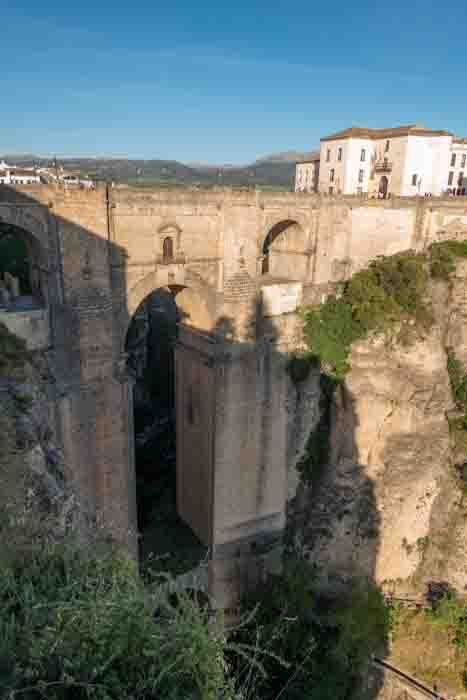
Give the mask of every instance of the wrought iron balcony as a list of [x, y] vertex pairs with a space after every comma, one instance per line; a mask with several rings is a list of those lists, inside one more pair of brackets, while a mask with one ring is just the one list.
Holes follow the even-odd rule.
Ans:
[[184, 253], [180, 253], [170, 257], [162, 255], [156, 255], [156, 263], [159, 265], [180, 265], [186, 263], [186, 257]]
[[392, 163], [387, 160], [389, 159], [382, 159], [384, 160], [380, 160], [376, 161], [374, 166], [375, 172], [391, 172], [392, 168]]

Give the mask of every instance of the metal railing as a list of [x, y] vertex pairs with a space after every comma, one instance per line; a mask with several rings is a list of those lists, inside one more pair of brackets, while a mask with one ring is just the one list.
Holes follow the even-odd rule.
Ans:
[[386, 159], [382, 159], [384, 160], [379, 160], [375, 162], [374, 167], [375, 172], [391, 172], [393, 166], [391, 162]]

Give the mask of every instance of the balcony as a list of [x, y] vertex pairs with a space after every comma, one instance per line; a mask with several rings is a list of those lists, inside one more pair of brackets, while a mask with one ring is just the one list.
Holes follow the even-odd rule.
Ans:
[[385, 158], [386, 159], [376, 161], [374, 165], [374, 168], [375, 172], [391, 172], [393, 167], [391, 162], [390, 162]]
[[180, 253], [172, 256], [156, 255], [156, 263], [159, 265], [184, 265], [186, 262], [186, 257], [184, 253]]

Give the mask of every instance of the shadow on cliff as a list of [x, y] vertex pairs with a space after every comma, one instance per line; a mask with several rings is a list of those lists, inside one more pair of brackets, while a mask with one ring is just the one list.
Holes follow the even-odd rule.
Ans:
[[[263, 377], [264, 392], [261, 399], [267, 407], [276, 388], [274, 372], [288, 373], [290, 378], [288, 409], [291, 414], [287, 469], [290, 475], [297, 461], [296, 451], [301, 447], [297, 467], [300, 473], [300, 481], [296, 493], [288, 502], [288, 520], [285, 541], [285, 557], [291, 563], [304, 557], [314, 567], [314, 577], [311, 583], [315, 605], [312, 621], [317, 642], [317, 666], [323, 674], [335, 674], [341, 667], [328, 660], [334, 656], [340, 633], [335, 621], [347, 604], [351, 610], [347, 617], [348, 626], [345, 633], [354, 638], [354, 644], [384, 660], [388, 650], [386, 619], [380, 596], [374, 589], [377, 562], [380, 545], [380, 518], [376, 502], [374, 485], [360, 460], [357, 435], [359, 426], [354, 399], [344, 384], [337, 383], [328, 376], [320, 373], [317, 364], [304, 368], [299, 359], [296, 366], [292, 366], [293, 344], [284, 343], [283, 318], [267, 316], [259, 293], [256, 302], [244, 326], [239, 340], [237, 322], [227, 317], [220, 318], [215, 331], [235, 351], [254, 352]], [[345, 689], [345, 682], [317, 684], [318, 692], [323, 692], [322, 699], [331, 690], [344, 693], [331, 697], [377, 699], [385, 681], [380, 671], [373, 667], [368, 676], [364, 673], [364, 680], [357, 674]], [[307, 402], [316, 400], [316, 384], [319, 384], [320, 406], [319, 417], [311, 431], [300, 437], [293, 424], [301, 421], [300, 412], [305, 410]], [[264, 445], [263, 454], [268, 455], [267, 445], [273, 443], [268, 412], [264, 410], [262, 424]], [[357, 658], [359, 649], [350, 650], [347, 662], [352, 666], [352, 652]]]
[[[295, 497], [289, 504], [289, 525], [292, 536], [298, 539], [307, 559], [316, 566], [316, 591], [325, 609], [339, 608], [346, 601], [355, 608], [355, 625], [360, 628], [362, 645], [366, 641], [364, 637], [373, 621], [377, 626], [381, 608], [368, 606], [366, 616], [376, 616], [372, 622], [365, 619], [365, 606], [359, 610], [354, 597], [373, 589], [376, 579], [376, 570], [380, 546], [381, 519], [378, 511], [373, 480], [367, 474], [359, 454], [357, 434], [360, 427], [354, 398], [344, 383], [338, 383], [326, 374], [320, 374], [320, 418], [309, 436], [298, 467], [301, 474], [301, 481]], [[359, 690], [367, 700], [378, 697], [383, 684], [382, 674], [372, 667], [366, 688]], [[384, 658], [388, 651], [388, 630], [380, 630], [377, 647], [371, 650], [378, 658]]]
[[[134, 478], [127, 465], [132, 463], [131, 444], [128, 438], [128, 426], [132, 422], [129, 393], [119, 335], [119, 306], [125, 306], [124, 291], [126, 287], [125, 251], [111, 241], [108, 192], [103, 186], [92, 192], [68, 191], [64, 187], [40, 188], [35, 199], [34, 188], [17, 189], [2, 185], [0, 189], [0, 227], [24, 241], [28, 248], [37, 290], [36, 299], [49, 312], [50, 342], [47, 353], [54, 380], [49, 389], [55, 412], [54, 427], [64, 453], [67, 476], [74, 485], [84, 509], [96, 514], [96, 524], [106, 523], [118, 540], [136, 552], [136, 533], [131, 524], [135, 522], [134, 503]], [[62, 214], [75, 206], [84, 206], [84, 220], [90, 220], [89, 230]]]

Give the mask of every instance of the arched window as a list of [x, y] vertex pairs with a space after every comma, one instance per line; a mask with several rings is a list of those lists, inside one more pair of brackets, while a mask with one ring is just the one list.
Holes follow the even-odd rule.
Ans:
[[173, 239], [170, 237], [166, 237], [163, 242], [163, 262], [168, 263], [172, 261], [174, 256], [173, 251]]

